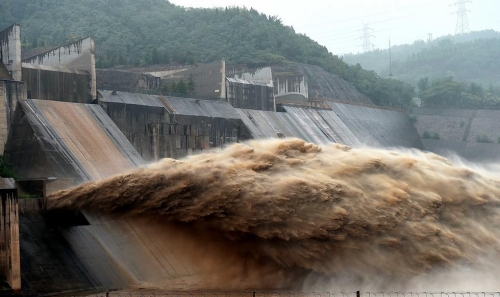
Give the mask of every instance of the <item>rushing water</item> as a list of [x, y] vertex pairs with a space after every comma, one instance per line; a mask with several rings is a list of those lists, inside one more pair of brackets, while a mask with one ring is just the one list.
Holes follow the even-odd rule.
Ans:
[[495, 266], [489, 265], [499, 258], [500, 180], [493, 174], [453, 165], [443, 158], [430, 153], [389, 151], [376, 149], [354, 149], [336, 144], [319, 146], [296, 139], [252, 141], [180, 160], [165, 159], [143, 168], [98, 182], [84, 184], [73, 189], [59, 192], [49, 197], [49, 207], [57, 209], [82, 209], [128, 216], [150, 216], [192, 227], [201, 226], [206, 230], [237, 244], [244, 256], [262, 260], [289, 271], [300, 271], [303, 288], [378, 289], [444, 289], [497, 290]]

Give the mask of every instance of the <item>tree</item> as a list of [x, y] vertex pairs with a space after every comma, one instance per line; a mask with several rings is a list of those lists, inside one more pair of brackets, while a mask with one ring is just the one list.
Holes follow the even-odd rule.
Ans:
[[165, 95], [169, 95], [170, 91], [169, 85], [167, 84], [166, 84], [162, 86], [160, 91], [161, 93], [161, 94]]
[[121, 54], [120, 53], [118, 60], [118, 64], [121, 65], [126, 65], [127, 63], [123, 55]]
[[[423, 77], [429, 77], [429, 79], [436, 79], [448, 75], [453, 75], [456, 80], [468, 83], [472, 81], [486, 87], [492, 82], [495, 86], [500, 86], [500, 74], [498, 70], [500, 66], [500, 33], [492, 30], [487, 30], [456, 36], [440, 37], [428, 43], [418, 43], [395, 46], [391, 47], [392, 61], [392, 69], [396, 78], [418, 86], [419, 80]], [[388, 49], [355, 55], [346, 55], [344, 60], [353, 65], [360, 63], [364, 69], [373, 69], [382, 76], [389, 75]], [[412, 61], [411, 57], [414, 52], [418, 58]]]
[[170, 93], [170, 94], [175, 95], [175, 94], [177, 91], [177, 83], [176, 85], [175, 81], [172, 81], [170, 84], [169, 88], [168, 89]]
[[463, 104], [464, 92], [467, 88], [465, 84], [454, 81], [452, 77], [448, 77], [443, 79], [432, 82], [432, 86], [425, 91], [421, 92], [420, 96], [423, 102], [425, 107], [446, 107], [459, 106]]
[[162, 59], [162, 63], [165, 64], [169, 64], [170, 62], [170, 56], [168, 52], [166, 51], [164, 51], [163, 54]]
[[191, 74], [190, 73], [188, 80], [187, 88], [188, 94], [195, 94], [195, 80], [193, 75]]
[[469, 107], [485, 107], [489, 108], [494, 107], [500, 107], [500, 97], [490, 93], [486, 93], [481, 85], [474, 83], [467, 84], [462, 82], [455, 81], [452, 77], [445, 77], [432, 82], [431, 86], [426, 90], [421, 92], [420, 96], [425, 107], [456, 107], [460, 108]]
[[181, 80], [177, 83], [176, 90], [176, 95], [183, 97], [187, 95], [188, 94], [188, 90], [187, 85], [183, 79], [181, 77]]
[[423, 92], [427, 90], [429, 86], [429, 78], [427, 77], [423, 78], [421, 78], [418, 82], [417, 86], [420, 92]]
[[492, 94], [496, 92], [495, 91], [492, 83], [491, 82], [488, 89], [488, 93]]
[[1, 154], [0, 157], [0, 177], [5, 178], [17, 178], [17, 176], [10, 166], [7, 164], [3, 156]]
[[485, 91], [482, 85], [476, 84], [478, 83], [471, 82], [469, 86], [470, 92], [474, 95], [478, 97], [484, 97], [485, 93]]
[[152, 64], [159, 64], [160, 62], [160, 55], [157, 48], [153, 48], [151, 54], [151, 60]]
[[[320, 66], [328, 72], [339, 76], [352, 84], [362, 93], [373, 99], [378, 104], [392, 106], [405, 107], [414, 90], [410, 85], [387, 80], [374, 72], [348, 65], [342, 58], [332, 54], [326, 48], [303, 34], [297, 34], [293, 28], [284, 25], [278, 17], [265, 15], [251, 9], [235, 7], [228, 7], [223, 10], [198, 8], [186, 9], [164, 0], [154, 0], [140, 1], [132, 0], [112, 1], [75, 1], [53, 0], [48, 1], [2, 0], [2, 7], [12, 7], [16, 9], [0, 9], [0, 27], [6, 27], [14, 21], [23, 24], [23, 35], [28, 40], [38, 39], [38, 44], [53, 44], [71, 32], [83, 36], [93, 36], [100, 53], [105, 53], [109, 55], [98, 59], [98, 67], [112, 67], [123, 62], [118, 54], [122, 54], [130, 65], [138, 66], [174, 62], [181, 64], [206, 63], [225, 58], [228, 65], [245, 63], [251, 66], [261, 66], [276, 63], [302, 63]], [[88, 18], [80, 18], [81, 15], [92, 16], [92, 22], [88, 22]], [[425, 54], [420, 54], [420, 60], [425, 60]], [[13, 11], [24, 11], [15, 15]], [[171, 93], [177, 88], [170, 88]]]

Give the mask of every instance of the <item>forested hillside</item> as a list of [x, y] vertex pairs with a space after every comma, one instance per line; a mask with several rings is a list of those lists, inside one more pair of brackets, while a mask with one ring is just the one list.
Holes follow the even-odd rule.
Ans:
[[[410, 45], [396, 46], [392, 48], [392, 74], [397, 78], [415, 85], [422, 78], [427, 77], [432, 80], [453, 76], [458, 81], [478, 83], [488, 88], [490, 84], [500, 88], [500, 43], [500, 32], [489, 30], [454, 36], [445, 36], [431, 42], [417, 41]], [[377, 50], [357, 55], [345, 55], [343, 60], [354, 65], [358, 63], [366, 69], [374, 70], [379, 74], [384, 77], [389, 75], [389, 50]]]
[[422, 106], [429, 107], [437, 107], [441, 108], [445, 107], [460, 108], [475, 108], [500, 109], [500, 89], [494, 88], [492, 84], [487, 88], [485, 88], [481, 85], [473, 82], [469, 83], [455, 81], [453, 77], [449, 76], [438, 79], [430, 80], [426, 77], [419, 80], [418, 85], [419, 94], [418, 94], [422, 101]]
[[337, 74], [355, 85], [357, 89], [368, 96], [376, 104], [388, 106], [407, 107], [414, 93], [414, 88], [397, 80], [380, 78], [375, 72], [365, 70], [359, 67], [349, 65], [306, 36], [296, 33], [292, 27], [284, 26], [278, 17], [265, 15], [251, 9], [233, 8], [203, 9], [188, 9], [174, 5], [164, 0], [16, 0], [2, 0], [0, 4], [0, 26], [5, 27], [13, 23], [21, 23], [23, 47], [30, 48], [60, 44], [86, 36], [93, 36], [97, 45], [98, 67], [105, 68], [121, 65], [132, 65], [136, 66], [169, 63], [184, 63], [207, 62], [223, 58], [229, 63], [242, 63], [253, 64], [297, 62], [318, 65], [330, 73]]

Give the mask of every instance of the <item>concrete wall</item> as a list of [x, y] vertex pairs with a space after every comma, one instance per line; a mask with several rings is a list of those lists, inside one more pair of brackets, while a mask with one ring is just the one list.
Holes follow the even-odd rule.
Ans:
[[339, 118], [335, 113], [330, 110], [321, 110], [309, 108], [285, 106], [284, 112], [274, 112], [250, 110], [238, 110], [245, 125], [249, 130], [253, 138], [259, 139], [272, 138], [282, 138], [295, 137], [300, 138], [312, 143], [323, 144], [334, 142], [356, 147], [360, 145], [359, 141]]
[[149, 74], [151, 75], [159, 78], [167, 76], [180, 72], [184, 71], [191, 68], [192, 67], [182, 67], [184, 68], [175, 69], [161, 70], [155, 71], [145, 72], [145, 74]]
[[408, 114], [401, 112], [340, 103], [326, 102], [331, 105], [333, 111], [357, 138], [362, 144], [375, 147], [386, 148], [400, 147], [407, 148], [414, 148], [423, 149], [424, 147], [417, 131], [413, 125]]
[[221, 147], [229, 143], [250, 138], [241, 121], [236, 119], [228, 119], [206, 116], [171, 114], [163, 107], [137, 105], [109, 102], [100, 102], [100, 104], [110, 117], [116, 124], [146, 162], [166, 158], [182, 158], [193, 153], [200, 153], [204, 150], [216, 147]]
[[72, 69], [83, 70], [88, 72], [91, 76], [91, 90], [92, 98], [97, 98], [95, 61], [95, 48], [93, 38], [88, 37], [46, 52], [23, 60], [23, 62], [35, 65], [58, 66], [66, 67]]
[[236, 107], [246, 109], [267, 110], [271, 110], [275, 111], [277, 109], [263, 108], [256, 108], [254, 103], [250, 103], [248, 94], [256, 93], [251, 87], [238, 85], [235, 83], [242, 83], [258, 85], [267, 85], [274, 95], [273, 101], [273, 105], [279, 104], [289, 104], [305, 106], [309, 106], [308, 101], [308, 82], [307, 78], [299, 69], [287, 71], [282, 69], [277, 69], [273, 72], [272, 67], [267, 67], [255, 69], [249, 69], [244, 66], [234, 66], [228, 71], [227, 88], [227, 100]]
[[161, 82], [161, 78], [157, 77], [150, 74], [144, 73], [139, 76], [138, 85], [138, 89], [141, 90], [156, 90], [160, 88]]
[[187, 83], [189, 76], [192, 75], [195, 81], [195, 93], [196, 97], [211, 99], [217, 99], [226, 98], [226, 78], [225, 61], [223, 60], [201, 65], [194, 68], [172, 74], [161, 78], [161, 84], [163, 85], [171, 83], [172, 81], [179, 82], [181, 78]]
[[434, 115], [414, 115], [416, 120], [415, 125], [421, 137], [425, 134], [434, 135], [439, 135], [439, 139], [450, 141], [464, 141], [465, 133], [470, 120], [470, 117], [452, 116], [446, 116], [446, 117]]
[[136, 92], [140, 90], [154, 90], [160, 88], [160, 78], [150, 74], [146, 73], [140, 73], [128, 71], [121, 70], [105, 69], [96, 69], [97, 81], [97, 89], [102, 90], [112, 90], [119, 91]]
[[429, 135], [439, 134], [440, 140], [453, 141], [467, 141], [468, 135], [474, 112], [473, 110], [459, 109], [439, 109], [417, 108], [412, 109], [412, 115], [414, 119], [414, 124], [418, 131], [420, 136], [422, 137], [426, 131]]
[[[293, 74], [305, 76], [307, 81], [307, 94], [308, 98], [322, 98], [340, 100], [348, 102], [369, 104], [373, 104], [367, 96], [361, 93], [350, 83], [346, 81], [339, 76], [328, 72], [318, 66], [295, 63], [279, 66], [272, 66], [273, 78], [275, 85], [277, 82], [276, 75], [286, 77], [290, 75], [292, 80], [292, 86], [293, 84]], [[284, 85], [282, 90], [287, 90]], [[279, 89], [276, 86], [275, 89]]]
[[473, 115], [473, 119], [471, 123], [469, 134], [467, 140], [470, 142], [481, 140], [483, 141], [487, 140], [498, 144], [500, 143], [500, 110], [476, 110]]
[[80, 104], [43, 100], [24, 100], [18, 104], [5, 150], [5, 159], [22, 180], [50, 178], [60, 179], [72, 178], [76, 184], [83, 182], [100, 179], [144, 164], [143, 160], [100, 106], [93, 104]]
[[272, 111], [276, 111], [272, 84], [268, 85], [256, 83], [249, 81], [228, 78], [226, 82], [226, 94], [228, 102], [233, 106], [237, 108], [248, 109]]
[[422, 139], [425, 149], [447, 157], [451, 156], [455, 154], [464, 158], [470, 161], [479, 162], [490, 162], [500, 160], [500, 110], [447, 109], [415, 108], [411, 110], [415, 122], [414, 124], [422, 138], [428, 133], [430, 137], [439, 139]]
[[477, 139], [482, 137], [491, 142], [497, 143], [500, 136], [500, 110], [484, 110], [462, 109], [441, 109], [419, 108], [414, 108], [412, 111], [415, 121], [415, 125], [422, 137], [424, 132], [432, 133], [439, 133], [440, 140], [474, 142], [484, 142], [484, 139]]
[[123, 91], [127, 90], [133, 92], [138, 90], [138, 83], [140, 75], [139, 73], [132, 72], [120, 70], [106, 69], [96, 69], [97, 83], [97, 88], [100, 90], [110, 90]]
[[273, 85], [273, 80], [272, 71], [271, 67], [263, 67], [265, 68], [260, 68], [252, 70], [248, 69], [244, 71], [233, 73], [235, 74], [229, 75], [227, 75], [233, 78], [262, 83], [268, 85]]
[[301, 94], [299, 93], [288, 93], [284, 94], [276, 95], [275, 96], [277, 103], [293, 102], [306, 104], [308, 101], [308, 99]]
[[[43, 200], [30, 198], [28, 199], [19, 199], [20, 217], [21, 256], [22, 284], [22, 290], [25, 296], [38, 296], [42, 294], [53, 296], [65, 291], [67, 295], [77, 295], [76, 292], [86, 290], [105, 291], [99, 279], [89, 271], [71, 249], [69, 244], [60, 233], [69, 229], [74, 230], [75, 226], [63, 228], [56, 226], [44, 215], [45, 211]], [[109, 267], [109, 260], [98, 254], [96, 249], [91, 251], [95, 253], [92, 258], [103, 272]], [[76, 240], [86, 249], [91, 249], [93, 241]]]
[[13, 80], [9, 71], [5, 66], [1, 60], [0, 62], [0, 80]]
[[16, 186], [18, 190], [18, 195], [31, 195], [35, 197], [41, 197], [45, 198], [49, 195], [61, 190], [67, 189], [72, 187], [76, 184], [74, 178], [63, 178], [57, 179], [50, 177], [43, 179], [33, 180], [35, 179], [27, 180], [16, 180]]
[[23, 79], [26, 83], [26, 90], [28, 99], [37, 99], [59, 101], [78, 103], [92, 103], [91, 75], [85, 71], [68, 69], [59, 67], [38, 65], [34, 65], [23, 63], [22, 73]]
[[274, 91], [275, 95], [284, 95], [292, 93], [293, 94], [300, 94], [307, 99], [309, 97], [308, 84], [307, 76], [299, 73], [276, 72], [273, 74], [274, 86]]
[[8, 81], [0, 81], [0, 151], [3, 155], [5, 144], [6, 144], [12, 120], [13, 119], [18, 100], [26, 99], [26, 90], [24, 82]]
[[[14, 292], [19, 292], [21, 288], [21, 269], [19, 233], [19, 213], [17, 192], [15, 188], [6, 189], [3, 186], [0, 190], [1, 201], [0, 208], [0, 215], [1, 213], [0, 223], [0, 280], [6, 282]], [[9, 183], [14, 184], [13, 180]]]
[[12, 78], [17, 81], [21, 81], [21, 44], [20, 25], [15, 24], [0, 32], [0, 59], [9, 71]]

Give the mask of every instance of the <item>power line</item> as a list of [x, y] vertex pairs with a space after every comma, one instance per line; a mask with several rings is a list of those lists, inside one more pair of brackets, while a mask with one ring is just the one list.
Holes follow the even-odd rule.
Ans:
[[[360, 39], [359, 34], [355, 35], [347, 35], [357, 32], [362, 32], [364, 29], [359, 29], [357, 30], [347, 31], [343, 33], [328, 35], [325, 36], [326, 38], [320, 36], [314, 35], [309, 36], [325, 45], [332, 44], [332, 42], [348, 40], [353, 40]], [[420, 15], [416, 13], [411, 14], [395, 18], [386, 19], [372, 23], [370, 21], [370, 25], [382, 23], [404, 18], [404, 19], [408, 19], [408, 17], [414, 17]], [[415, 25], [415, 23], [408, 23], [404, 25], [395, 26], [379, 30], [371, 31], [374, 33], [386, 31], [391, 30], [397, 28], [405, 27]], [[346, 29], [351, 29], [355, 27], [353, 27]], [[342, 31], [341, 29], [336, 31]], [[335, 32], [334, 30], [330, 32]]]
[[[422, 4], [417, 2], [417, 3], [412, 4], [401, 7], [395, 9], [391, 9], [384, 11], [383, 11], [376, 13], [359, 16], [354, 17], [350, 18], [342, 19], [329, 22], [319, 23], [301, 26], [296, 26], [297, 29], [314, 27], [321, 26], [330, 25], [328, 24], [344, 23], [355, 20], [364, 19], [369, 17], [381, 15], [389, 13], [392, 13], [410, 8], [421, 5]], [[435, 8], [445, 7], [446, 5], [435, 4], [434, 7]]]
[[362, 44], [361, 46], [364, 52], [368, 52], [372, 50], [373, 45], [370, 40], [371, 37], [376, 37], [370, 33], [374, 30], [367, 25], [369, 24], [365, 24], [363, 25], [362, 34], [360, 38], [362, 40]]
[[[341, 29], [325, 31], [317, 33], [312, 34], [311, 37], [313, 38], [324, 37], [328, 38], [333, 37], [346, 35], [351, 34], [355, 32], [360, 32], [363, 30], [359, 28], [359, 25], [342, 29]], [[395, 20], [406, 19], [417, 16], [416, 12], [411, 14], [410, 14], [398, 17], [386, 19], [380, 21], [374, 22], [370, 22], [370, 25], [386, 23], [386, 22], [390, 22]], [[358, 29], [354, 30], [352, 29], [357, 28], [358, 28]], [[343, 32], [341, 33], [335, 33], [337, 32]], [[335, 34], [330, 34], [333, 33]], [[358, 36], [360, 35], [355, 35]]]
[[468, 0], [459, 0], [452, 4], [452, 5], [457, 7], [457, 11], [455, 12], [457, 15], [456, 29], [455, 33], [456, 35], [470, 32], [469, 24], [468, 19], [467, 13], [470, 12], [467, 8], [467, 4], [472, 2]]
[[[323, 42], [322, 44], [327, 47], [330, 45], [336, 44], [338, 40], [360, 40], [359, 36], [358, 34], [357, 38], [352, 38], [357, 36], [352, 35], [354, 36], [343, 37], [345, 38], [339, 38], [331, 40], [328, 42]], [[391, 27], [373, 31], [371, 32], [375, 33], [393, 30], [393, 29], [398, 28], [402, 28], [410, 26], [414, 26], [414, 23], [407, 23], [407, 24]]]
[[[343, 40], [358, 40], [360, 39], [359, 35], [352, 35], [350, 36], [349, 36], [338, 38], [331, 39], [321, 40], [322, 43], [328, 44], [332, 44], [332, 42]], [[397, 28], [408, 27], [406, 26], [414, 25], [414, 23], [408, 23], [404, 25], [393, 26], [393, 27], [372, 31], [372, 33], [375, 33], [387, 31]], [[357, 31], [363, 31], [363, 29], [361, 29]]]
[[368, 17], [374, 16], [381, 15], [388, 13], [388, 11], [384, 11], [384, 12], [377, 13], [360, 16], [355, 17], [351, 18], [343, 19], [330, 22], [314, 24], [313, 25], [301, 26], [296, 27], [298, 28], [305, 28], [312, 27], [323, 26], [332, 24], [343, 23], [354, 20], [362, 19]]

